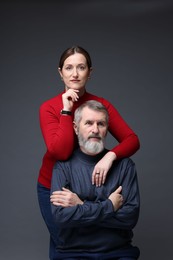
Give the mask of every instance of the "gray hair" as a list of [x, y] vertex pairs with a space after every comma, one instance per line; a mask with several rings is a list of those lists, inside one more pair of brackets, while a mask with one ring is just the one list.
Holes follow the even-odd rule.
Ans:
[[90, 101], [87, 101], [80, 106], [75, 110], [74, 117], [74, 121], [78, 126], [82, 118], [82, 115], [81, 115], [84, 108], [87, 107], [92, 110], [94, 111], [103, 112], [105, 114], [106, 118], [106, 123], [108, 126], [109, 116], [108, 112], [105, 106], [101, 103], [97, 101], [93, 100], [88, 100]]

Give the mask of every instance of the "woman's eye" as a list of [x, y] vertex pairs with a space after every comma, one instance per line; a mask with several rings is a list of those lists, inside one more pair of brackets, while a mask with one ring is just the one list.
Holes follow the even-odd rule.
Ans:
[[82, 65], [83, 66], [79, 66], [79, 68], [81, 71], [85, 70], [86, 67]]
[[64, 69], [68, 70], [71, 70], [73, 68], [69, 66]]

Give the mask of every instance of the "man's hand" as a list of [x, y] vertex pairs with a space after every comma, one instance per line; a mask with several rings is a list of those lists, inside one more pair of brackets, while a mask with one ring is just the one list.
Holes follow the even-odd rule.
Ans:
[[123, 197], [120, 193], [122, 192], [122, 186], [120, 186], [112, 193], [111, 193], [109, 197], [108, 197], [111, 201], [113, 205], [114, 209], [115, 212], [117, 210], [122, 206], [123, 202]]
[[50, 200], [53, 205], [58, 206], [67, 207], [76, 206], [78, 204], [83, 204], [83, 202], [84, 201], [80, 200], [81, 199], [77, 196], [78, 195], [72, 192], [68, 189], [64, 188], [62, 188], [62, 191], [54, 191], [50, 197]]

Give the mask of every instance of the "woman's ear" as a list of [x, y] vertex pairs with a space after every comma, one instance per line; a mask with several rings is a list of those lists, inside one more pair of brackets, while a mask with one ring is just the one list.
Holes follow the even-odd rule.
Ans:
[[61, 73], [61, 68], [59, 66], [58, 71], [59, 73], [61, 78], [63, 78], [62, 71]]
[[90, 79], [92, 71], [93, 71], [93, 68], [91, 67], [89, 72], [88, 79]]

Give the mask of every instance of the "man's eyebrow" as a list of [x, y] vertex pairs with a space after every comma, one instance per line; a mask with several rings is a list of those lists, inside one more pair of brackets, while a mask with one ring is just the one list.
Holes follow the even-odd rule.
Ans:
[[90, 119], [86, 119], [85, 122], [92, 122], [94, 121]]
[[[106, 120], [102, 119], [104, 120], [96, 120], [96, 122], [99, 123], [106, 123]], [[83, 122], [94, 122], [95, 120], [89, 119], [87, 119]]]

